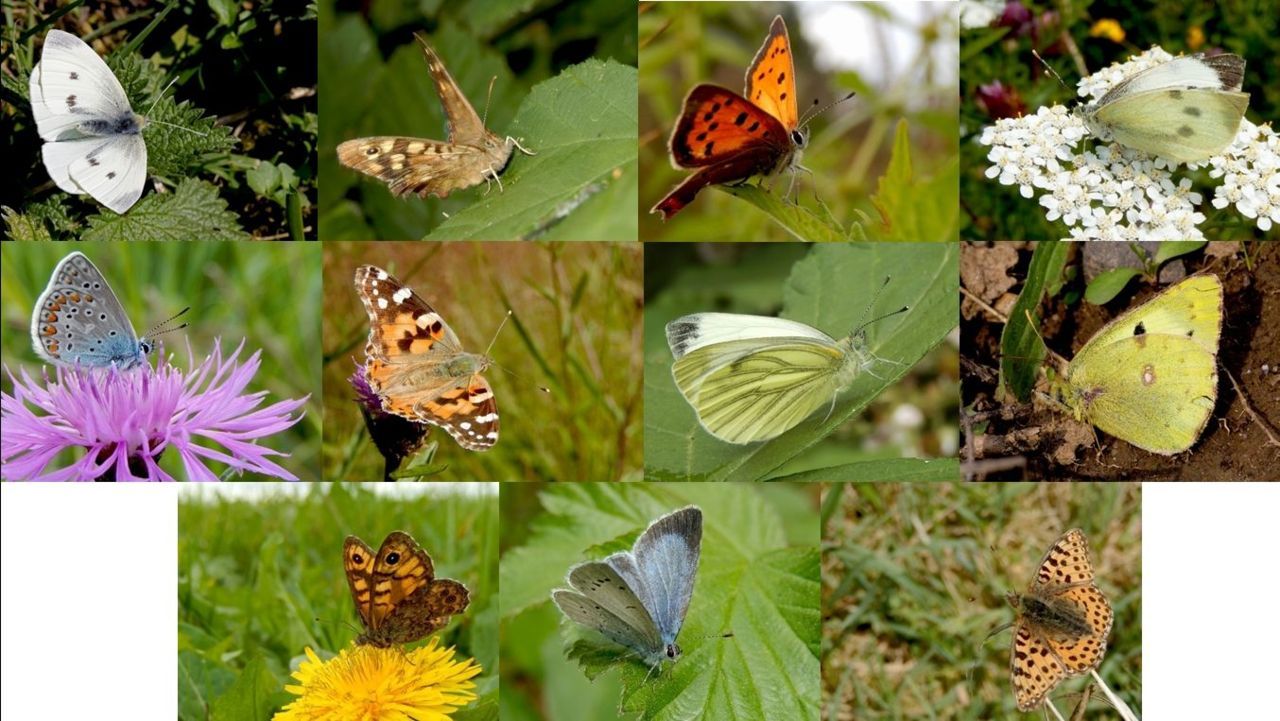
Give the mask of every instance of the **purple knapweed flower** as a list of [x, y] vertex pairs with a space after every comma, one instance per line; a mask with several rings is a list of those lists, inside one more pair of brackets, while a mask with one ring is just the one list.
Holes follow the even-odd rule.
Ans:
[[[177, 481], [158, 465], [161, 455], [171, 448], [181, 457], [184, 479], [195, 481], [219, 480], [205, 462], [218, 461], [237, 471], [261, 474], [287, 480], [299, 480], [290, 472], [267, 458], [287, 455], [260, 445], [256, 441], [291, 427], [303, 417], [298, 411], [309, 397], [284, 401], [256, 410], [267, 392], [244, 393], [260, 365], [260, 350], [242, 363], [236, 362], [244, 342], [224, 361], [219, 344], [215, 342], [214, 351], [197, 366], [185, 371], [170, 364], [162, 353], [155, 369], [147, 365], [127, 371], [117, 369], [57, 368], [54, 380], [45, 369], [42, 384], [23, 371], [21, 380], [6, 368], [13, 383], [13, 395], [0, 392], [0, 475], [6, 480], [47, 481]], [[65, 450], [83, 449], [85, 454], [65, 467], [52, 465]], [[206, 440], [221, 446], [201, 445]]]

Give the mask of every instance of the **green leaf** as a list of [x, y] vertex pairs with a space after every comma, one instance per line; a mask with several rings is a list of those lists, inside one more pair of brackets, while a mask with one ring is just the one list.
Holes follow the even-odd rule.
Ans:
[[815, 212], [790, 201], [757, 185], [747, 184], [739, 186], [713, 186], [729, 194], [746, 200], [761, 210], [776, 223], [793, 236], [796, 240], [818, 242], [837, 242], [847, 240], [845, 231], [832, 219], [821, 219]]
[[[547, 512], [537, 518], [527, 543], [504, 554], [500, 568], [504, 616], [515, 612], [506, 600], [510, 592], [515, 607], [527, 607], [526, 598], [547, 602], [551, 589], [561, 587], [569, 566], [629, 546], [653, 518], [693, 502], [705, 510], [701, 561], [687, 618], [678, 639], [684, 653], [680, 660], [653, 671], [601, 637], [567, 621], [562, 627], [585, 672], [591, 676], [620, 665], [624, 691], [621, 709], [639, 713], [639, 718], [656, 720], [697, 718], [709, 721], [750, 718], [818, 719], [820, 620], [818, 533], [816, 523], [802, 546], [789, 545], [781, 517], [755, 489], [689, 484], [585, 484], [555, 486], [541, 496]], [[542, 569], [534, 575], [528, 572], [530, 562]]]
[[81, 236], [81, 240], [118, 240], [141, 241], [180, 240], [247, 240], [250, 236], [239, 228], [237, 216], [227, 209], [227, 203], [218, 196], [217, 187], [203, 180], [184, 179], [172, 194], [152, 194], [144, 196], [126, 215], [102, 213], [89, 218], [90, 229]]
[[800, 472], [770, 480], [792, 482], [881, 482], [890, 481], [899, 482], [956, 481], [960, 478], [959, 462], [956, 458], [924, 459], [903, 458], [899, 459], [884, 459]]
[[1167, 241], [1160, 244], [1155, 256], [1155, 262], [1157, 266], [1173, 258], [1188, 254], [1196, 251], [1205, 246], [1208, 241]]
[[1097, 305], [1105, 304], [1117, 296], [1128, 285], [1129, 281], [1141, 274], [1140, 269], [1124, 267], [1106, 271], [1096, 276], [1087, 286], [1085, 292], [1085, 299], [1090, 303]]
[[[590, 59], [536, 85], [522, 104], [507, 133], [522, 140], [523, 146], [538, 154], [530, 157], [517, 150], [502, 177], [503, 192], [494, 185], [489, 194], [448, 218], [425, 237], [429, 240], [462, 239], [515, 239], [533, 235], [559, 240], [636, 240], [638, 195], [607, 192], [617, 182], [634, 191], [637, 168], [635, 137], [637, 132], [637, 71], [633, 67]], [[605, 222], [591, 225], [591, 236], [564, 232], [572, 226], [555, 227], [565, 218], [581, 213]]]
[[1014, 305], [1001, 337], [1001, 385], [1018, 400], [1026, 400], [1035, 382], [1037, 372], [1045, 356], [1047, 350], [1038, 333], [1040, 322], [1038, 308], [1046, 287], [1057, 283], [1063, 272], [1071, 244], [1054, 241], [1042, 241], [1036, 245], [1022, 291]]
[[959, 160], [955, 157], [945, 164], [937, 175], [931, 178], [918, 179], [914, 175], [910, 153], [910, 137], [907, 123], [903, 119], [898, 125], [895, 135], [893, 153], [888, 167], [879, 182], [878, 193], [871, 199], [882, 217], [877, 239], [908, 241], [956, 241], [959, 233]]
[[256, 658], [247, 664], [231, 687], [213, 702], [210, 717], [211, 721], [239, 721], [268, 718], [273, 711], [285, 703], [286, 696], [281, 690], [282, 684], [271, 673], [262, 658]]
[[[816, 413], [796, 427], [771, 441], [747, 445], [733, 445], [716, 439], [702, 429], [692, 409], [675, 386], [670, 373], [671, 357], [663, 344], [645, 356], [645, 477], [654, 480], [761, 480], [823, 439], [901, 377], [956, 326], [958, 315], [958, 252], [954, 244], [816, 244], [802, 261], [795, 263], [785, 289], [783, 316], [809, 324], [837, 338], [848, 335], [859, 321], [905, 306], [910, 310], [867, 327], [869, 351], [890, 362], [877, 364], [871, 373], [860, 374], [838, 397], [831, 414]], [[662, 337], [660, 327], [674, 318], [645, 313], [646, 338]], [[891, 280], [871, 308], [867, 305], [888, 276]]]

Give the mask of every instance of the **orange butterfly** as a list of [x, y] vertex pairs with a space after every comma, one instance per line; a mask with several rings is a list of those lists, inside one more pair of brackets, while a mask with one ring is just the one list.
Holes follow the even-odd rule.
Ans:
[[700, 84], [692, 89], [685, 100], [682, 113], [669, 140], [670, 155], [674, 168], [696, 170], [649, 211], [662, 213], [664, 220], [669, 219], [694, 200], [699, 191], [708, 185], [736, 183], [757, 175], [769, 175], [798, 167], [802, 150], [807, 142], [807, 131], [800, 127], [792, 56], [788, 33], [782, 16], [775, 16], [769, 34], [747, 71], [744, 97], [718, 85]]

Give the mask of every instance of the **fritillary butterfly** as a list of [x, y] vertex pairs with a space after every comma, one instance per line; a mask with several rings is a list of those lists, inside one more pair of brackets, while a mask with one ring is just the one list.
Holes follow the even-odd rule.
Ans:
[[798, 165], [801, 151], [807, 141], [807, 134], [800, 125], [795, 86], [795, 75], [787, 27], [780, 15], [772, 21], [769, 34], [746, 72], [744, 96], [714, 84], [699, 84], [690, 91], [669, 141], [670, 159], [676, 168], [696, 171], [665, 196], [650, 212], [661, 213], [664, 220], [669, 219], [694, 200], [699, 191], [709, 185], [741, 182], [755, 175], [771, 175]]
[[1073, 529], [1064, 534], [1050, 549], [1041, 562], [1035, 578], [1024, 594], [1008, 593], [1008, 599], [1017, 611], [1011, 661], [1011, 676], [1018, 710], [1027, 711], [1037, 708], [1058, 683], [1067, 678], [1085, 673], [1098, 666], [1104, 655], [1114, 615], [1109, 601], [1094, 584], [1094, 573], [1083, 531]]

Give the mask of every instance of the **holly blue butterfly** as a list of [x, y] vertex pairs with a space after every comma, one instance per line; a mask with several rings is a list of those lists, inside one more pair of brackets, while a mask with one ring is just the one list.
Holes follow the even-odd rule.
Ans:
[[38, 298], [32, 317], [31, 334], [35, 351], [41, 358], [56, 365], [90, 367], [109, 367], [113, 364], [122, 369], [129, 369], [144, 363], [146, 354], [152, 350], [152, 343], [136, 334], [124, 309], [99, 270], [81, 252], [73, 252], [62, 259], [55, 268], [47, 286]]
[[32, 111], [41, 138], [46, 141], [42, 149], [42, 158], [48, 173], [60, 189], [71, 194], [87, 194], [116, 213], [123, 214], [140, 198], [146, 181], [147, 149], [141, 133], [147, 119], [133, 112], [123, 87], [102, 58], [82, 40], [69, 33], [56, 29], [48, 31], [41, 53], [41, 60], [32, 69], [29, 84]]
[[568, 618], [596, 631], [637, 654], [646, 665], [655, 668], [664, 660], [676, 661], [682, 653], [676, 639], [683, 624], [692, 594], [699, 561], [702, 530], [702, 512], [697, 506], [688, 506], [658, 518], [641, 534], [630, 551], [616, 553], [602, 560], [574, 565], [566, 580], [573, 590], [559, 589], [552, 592], [553, 601]]

